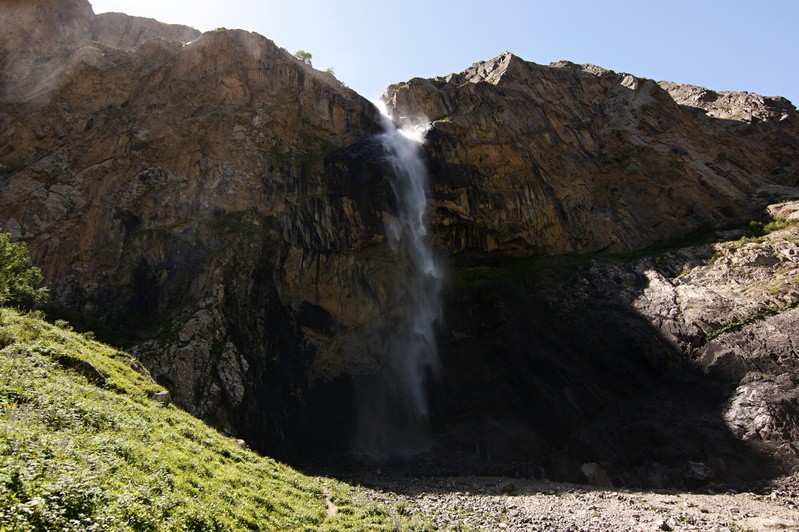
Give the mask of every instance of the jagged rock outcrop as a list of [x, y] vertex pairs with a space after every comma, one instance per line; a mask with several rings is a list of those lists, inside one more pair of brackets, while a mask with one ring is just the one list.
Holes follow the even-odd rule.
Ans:
[[668, 92], [675, 102], [681, 105], [698, 109], [710, 117], [728, 120], [749, 122], [768, 121], [783, 121], [790, 120], [795, 114], [795, 108], [789, 101], [782, 97], [765, 97], [754, 93], [722, 91], [718, 92], [696, 86], [662, 81], [658, 84]]
[[[596, 464], [613, 482], [634, 485], [686, 485], [718, 479], [748, 478], [796, 468], [790, 450], [795, 434], [792, 331], [795, 325], [794, 237], [687, 251], [635, 262], [590, 261], [589, 252], [635, 250], [704, 227], [758, 214], [773, 198], [797, 197], [797, 112], [787, 101], [739, 94], [700, 95], [695, 89], [563, 62], [545, 68], [505, 54], [447, 78], [417, 79], [390, 87], [385, 98], [398, 120], [423, 114], [433, 121], [425, 148], [432, 179], [431, 237], [453, 272], [441, 334], [443, 378], [433, 392], [435, 462], [448, 471], [514, 471], [580, 480], [582, 464]], [[329, 75], [313, 70], [262, 36], [240, 30], [204, 32], [119, 14], [94, 15], [87, 0], [58, 2], [12, 0], [0, 6], [0, 227], [27, 241], [54, 294], [54, 307], [103, 325], [142, 360], [182, 407], [282, 458], [348, 449], [364, 387], [386, 365], [392, 331], [406, 328], [399, 258], [386, 242], [383, 223], [397, 213], [382, 149], [373, 137], [381, 128], [376, 108]], [[788, 219], [796, 206], [784, 205], [773, 212]]]
[[40, 95], [45, 95], [53, 83], [57, 82], [66, 70], [71, 68], [76, 59], [88, 63], [98, 60], [97, 46], [84, 50], [84, 54], [76, 58], [74, 51], [92, 42], [116, 48], [131, 49], [149, 40], [157, 39], [185, 43], [200, 37], [200, 32], [187, 26], [165, 24], [152, 19], [133, 17], [119, 13], [106, 13], [94, 17], [90, 3], [72, 1], [64, 2], [56, 8], [52, 2], [37, 0], [10, 0], [4, 3], [3, 33], [0, 37], [0, 79], [3, 99], [14, 101], [25, 100]]
[[175, 42], [188, 43], [200, 37], [201, 33], [193, 28], [186, 26], [174, 24], [167, 24], [159, 22], [154, 19], [130, 16], [122, 13], [101, 13], [92, 20], [90, 40], [116, 48], [131, 49], [149, 40], [162, 39]]

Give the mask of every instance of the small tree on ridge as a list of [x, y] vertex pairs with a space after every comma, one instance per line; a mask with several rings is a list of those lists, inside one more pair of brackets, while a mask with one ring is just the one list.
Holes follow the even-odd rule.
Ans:
[[309, 52], [303, 50], [299, 50], [294, 53], [295, 57], [307, 65], [312, 67], [312, 54]]

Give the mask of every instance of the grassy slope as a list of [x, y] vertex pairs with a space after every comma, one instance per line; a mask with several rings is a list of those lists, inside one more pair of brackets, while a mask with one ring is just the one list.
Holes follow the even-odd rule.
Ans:
[[[362, 506], [352, 502], [356, 494], [349, 486], [329, 479], [304, 476], [286, 466], [238, 447], [234, 441], [173, 406], [163, 406], [149, 398], [159, 387], [125, 354], [64, 328], [48, 324], [35, 315], [23, 315], [9, 309], [0, 309], [0, 530], [292, 530], [383, 529], [398, 525], [385, 508], [370, 504]], [[328, 496], [339, 509], [332, 517], [325, 509]]]

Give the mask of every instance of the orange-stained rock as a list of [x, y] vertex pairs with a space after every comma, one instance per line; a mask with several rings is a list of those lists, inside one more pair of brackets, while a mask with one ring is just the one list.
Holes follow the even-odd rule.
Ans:
[[491, 60], [477, 63], [462, 73], [434, 79], [415, 79], [389, 87], [383, 96], [397, 121], [432, 120], [427, 146], [436, 201], [430, 216], [439, 244], [453, 252], [486, 250], [518, 255], [630, 250], [679, 236], [703, 226], [718, 224], [765, 204], [757, 195], [797, 194], [780, 186], [795, 186], [799, 177], [799, 116], [788, 100], [727, 92], [716, 100], [723, 112], [696, 113], [686, 94], [699, 88], [656, 82], [587, 65], [579, 66], [565, 61], [546, 66], [529, 63], [507, 52]]

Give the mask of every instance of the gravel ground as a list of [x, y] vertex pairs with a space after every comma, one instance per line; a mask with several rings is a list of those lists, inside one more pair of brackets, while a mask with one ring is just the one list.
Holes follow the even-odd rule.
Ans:
[[712, 490], [690, 493], [662, 490], [653, 492], [597, 488], [588, 486], [540, 481], [485, 477], [425, 478], [401, 478], [376, 475], [349, 480], [363, 487], [361, 497], [381, 501], [405, 524], [402, 528], [423, 528], [449, 530], [599, 531], [654, 531], [685, 530], [735, 531], [748, 530], [799, 530], [799, 490], [788, 486], [766, 490], [761, 494], [730, 491], [717, 493]]

